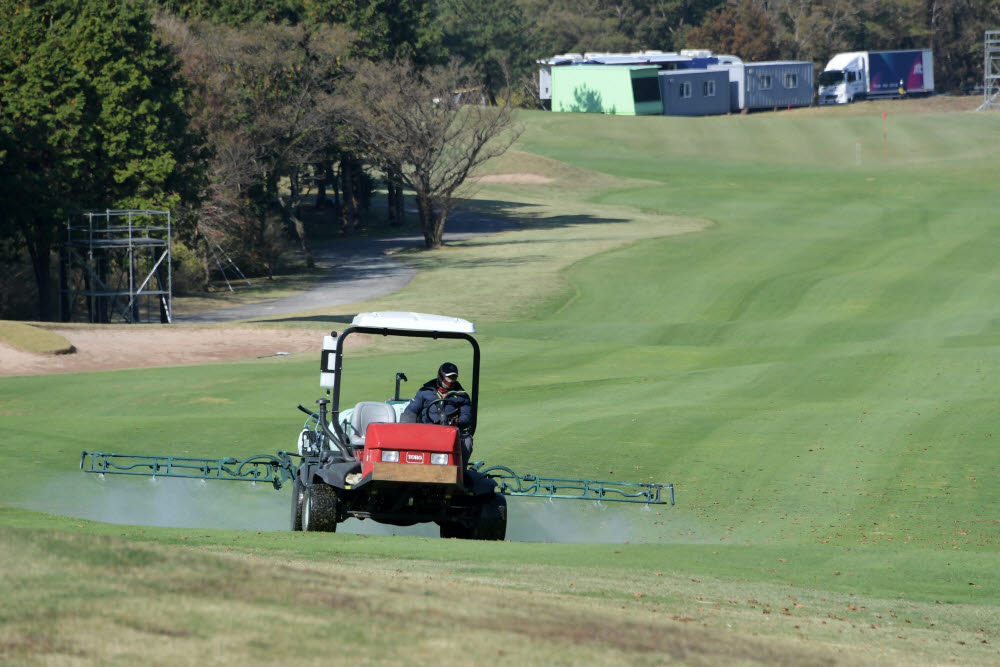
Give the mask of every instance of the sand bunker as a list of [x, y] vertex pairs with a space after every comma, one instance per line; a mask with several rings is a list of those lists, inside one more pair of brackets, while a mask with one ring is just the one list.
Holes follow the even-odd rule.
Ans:
[[[68, 339], [76, 349], [76, 353], [55, 355], [28, 353], [0, 342], [0, 376], [52, 373], [68, 373], [155, 366], [194, 364], [269, 356], [282, 352], [290, 354], [312, 352], [319, 356], [324, 332], [316, 330], [235, 328], [210, 328], [145, 325], [92, 327], [90, 328], [55, 328], [51, 330]], [[351, 346], [364, 343], [362, 335], [346, 339]]]

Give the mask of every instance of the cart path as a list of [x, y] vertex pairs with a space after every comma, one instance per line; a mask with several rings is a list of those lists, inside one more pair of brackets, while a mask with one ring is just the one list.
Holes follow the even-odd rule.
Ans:
[[[384, 254], [391, 248], [424, 243], [420, 234], [377, 239], [358, 239], [329, 244], [314, 250], [318, 265], [329, 270], [329, 275], [309, 290], [281, 299], [185, 316], [175, 316], [175, 325], [94, 325], [90, 327], [50, 327], [75, 347], [75, 353], [58, 355], [25, 352], [0, 341], [0, 376], [90, 372], [116, 369], [210, 363], [256, 357], [282, 357], [290, 354], [316, 352], [316, 330], [248, 328], [238, 321], [278, 316], [326, 306], [352, 303], [389, 294], [405, 286], [414, 276], [416, 270]], [[496, 233], [516, 228], [516, 223], [467, 213], [459, 213], [450, 218], [446, 240], [453, 241]], [[233, 322], [232, 326], [205, 328], [196, 324]]]
[[[262, 302], [186, 315], [175, 315], [173, 321], [179, 324], [215, 323], [267, 318], [326, 307], [360, 302], [390, 294], [407, 285], [416, 274], [416, 270], [386, 254], [389, 250], [402, 246], [423, 244], [423, 236], [419, 234], [407, 234], [382, 238], [352, 240], [315, 246], [313, 252], [316, 265], [329, 271], [328, 275], [311, 288], [295, 295]], [[516, 223], [468, 212], [453, 212], [448, 219], [444, 241], [454, 241], [494, 234], [516, 228]]]

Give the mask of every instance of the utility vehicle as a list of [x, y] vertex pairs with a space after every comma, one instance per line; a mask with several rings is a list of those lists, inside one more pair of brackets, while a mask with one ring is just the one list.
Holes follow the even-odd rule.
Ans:
[[[297, 451], [255, 455], [242, 460], [229, 456], [217, 459], [82, 451], [80, 466], [85, 472], [223, 480], [268, 481], [278, 490], [288, 481], [292, 486], [290, 527], [294, 531], [335, 532], [338, 524], [351, 517], [402, 526], [424, 523], [437, 523], [442, 537], [488, 540], [505, 540], [507, 524], [507, 497], [516, 496], [674, 505], [674, 484], [606, 481], [519, 475], [506, 466], [485, 467], [483, 462], [462, 463], [462, 438], [475, 434], [479, 406], [480, 350], [471, 321], [423, 313], [373, 312], [358, 314], [346, 330], [323, 337], [320, 383], [330, 397], [318, 399], [316, 411], [297, 405], [308, 417], [298, 435]], [[395, 393], [389, 400], [362, 400], [342, 410], [345, 341], [356, 335], [462, 341], [471, 347], [471, 363], [462, 371], [471, 404], [471, 423], [460, 429], [455, 418], [458, 396], [449, 392], [433, 402], [436, 409], [427, 411], [414, 422], [404, 418], [409, 401], [400, 397], [400, 382], [408, 380], [402, 370], [395, 373]], [[438, 414], [436, 423], [428, 416]]]
[[399, 398], [400, 380], [407, 380], [404, 372], [396, 372], [394, 397], [386, 402], [362, 401], [341, 412], [341, 402], [345, 340], [356, 334], [465, 341], [472, 347], [472, 363], [468, 396], [472, 403], [472, 424], [467, 435], [474, 436], [479, 392], [480, 352], [472, 323], [461, 319], [417, 313], [376, 312], [359, 314], [345, 331], [325, 337], [321, 363], [321, 384], [331, 391], [332, 399], [320, 399], [318, 414], [298, 406], [310, 416], [297, 444], [302, 461], [293, 483], [291, 530], [334, 531], [338, 523], [350, 517], [403, 526], [431, 522], [439, 524], [441, 537], [501, 540], [505, 538], [507, 518], [506, 500], [493, 479], [462, 465], [461, 440], [464, 435], [456, 424], [458, 396], [451, 391], [438, 400], [439, 423], [426, 423], [429, 411], [425, 409], [420, 424], [401, 421], [409, 401]]

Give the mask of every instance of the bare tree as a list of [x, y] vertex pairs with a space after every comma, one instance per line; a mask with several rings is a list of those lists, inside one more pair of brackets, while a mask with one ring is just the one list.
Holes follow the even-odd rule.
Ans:
[[[346, 87], [344, 115], [354, 132], [364, 153], [387, 173], [393, 173], [415, 192], [426, 248], [440, 248], [448, 215], [471, 173], [486, 161], [505, 152], [521, 133], [513, 120], [508, 87], [502, 103], [496, 107], [477, 104], [487, 97], [479, 79], [460, 69], [456, 64], [419, 71], [407, 59], [379, 63], [364, 62], [355, 65], [353, 83]], [[477, 103], [464, 104], [469, 98]]]
[[[297, 239], [308, 266], [313, 263], [304, 225], [298, 213], [304, 193], [299, 174], [324, 158], [337, 143], [339, 127], [334, 116], [334, 85], [340, 73], [340, 59], [350, 43], [350, 36], [336, 26], [291, 26], [256, 23], [239, 30], [199, 21], [185, 22], [163, 15], [157, 19], [161, 34], [180, 53], [184, 73], [197, 92], [200, 106], [194, 114], [196, 125], [204, 132], [215, 153], [210, 169], [211, 181], [205, 198], [213, 208], [202, 212], [200, 224], [207, 238], [222, 237], [240, 248], [252, 265], [260, 265], [271, 278], [288, 237]], [[226, 215], [214, 214], [226, 208]]]

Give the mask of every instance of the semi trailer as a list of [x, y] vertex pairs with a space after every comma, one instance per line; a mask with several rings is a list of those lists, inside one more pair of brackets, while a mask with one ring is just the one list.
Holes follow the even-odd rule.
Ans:
[[836, 54], [828, 63], [818, 79], [818, 103], [822, 105], [851, 103], [858, 100], [875, 98], [898, 97], [929, 94], [934, 91], [933, 55], [930, 49], [850, 52]]

